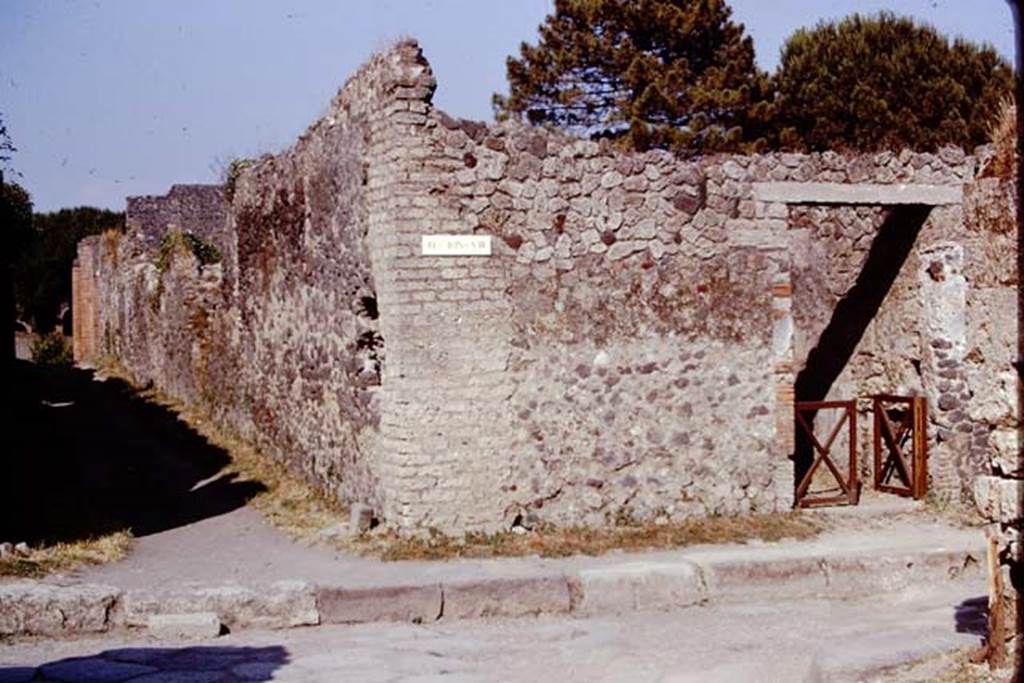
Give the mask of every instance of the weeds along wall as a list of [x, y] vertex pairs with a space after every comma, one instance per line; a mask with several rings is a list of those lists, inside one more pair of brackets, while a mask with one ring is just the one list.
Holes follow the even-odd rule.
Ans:
[[[1005, 379], [1003, 315], [1009, 285], [1005, 247], [965, 215], [964, 187], [973, 198], [975, 159], [951, 148], [938, 154], [772, 155], [681, 160], [665, 153], [625, 154], [610, 146], [508, 122], [492, 126], [454, 119], [431, 107], [435, 80], [416, 43], [405, 42], [374, 58], [348, 81], [325, 114], [288, 152], [262, 159], [239, 175], [221, 235], [221, 263], [201, 265], [186, 249], [160, 264], [138, 229], [125, 238], [90, 238], [79, 245], [80, 263], [97, 262], [95, 320], [97, 345], [139, 377], [203, 410], [345, 501], [369, 503], [385, 524], [402, 529], [495, 530], [515, 523], [608, 524], [624, 518], [652, 519], [782, 510], [793, 504], [793, 395], [852, 398], [880, 391], [920, 392], [931, 398], [934, 486], [957, 501], [986, 464], [1004, 419]], [[491, 256], [423, 256], [420, 240], [433, 233], [490, 236]], [[858, 438], [867, 453], [869, 419]]]
[[173, 185], [166, 195], [128, 197], [126, 214], [127, 226], [147, 248], [154, 249], [158, 247], [161, 239], [168, 229], [186, 230], [212, 244], [221, 245], [225, 238], [224, 234], [226, 206], [224, 199], [224, 188], [219, 185], [192, 184], [188, 185]]

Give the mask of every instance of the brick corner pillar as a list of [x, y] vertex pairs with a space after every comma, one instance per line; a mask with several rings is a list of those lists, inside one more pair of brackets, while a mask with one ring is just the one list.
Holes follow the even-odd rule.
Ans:
[[73, 356], [76, 363], [88, 362], [94, 359], [99, 351], [97, 331], [98, 321], [97, 281], [99, 266], [98, 237], [90, 237], [79, 241], [77, 248], [77, 255], [72, 270], [72, 302]]
[[79, 259], [76, 257], [73, 263], [71, 273], [71, 286], [72, 346], [73, 358], [76, 364], [82, 362], [84, 357], [82, 333], [82, 299], [81, 268]]
[[378, 67], [382, 85], [371, 119], [371, 144], [368, 154], [368, 239], [386, 354], [380, 395], [382, 411], [378, 466], [384, 523], [405, 533], [419, 533], [432, 527], [453, 535], [472, 530], [496, 530], [504, 522], [498, 482], [503, 440], [508, 433], [501, 419], [507, 396], [508, 314], [502, 270], [496, 257], [461, 255], [426, 256], [420, 248], [425, 234], [474, 235], [471, 227], [461, 220], [456, 205], [435, 189], [444, 185], [448, 175], [432, 133], [437, 123], [430, 104], [435, 85], [434, 76], [415, 43], [403, 43], [382, 57]]

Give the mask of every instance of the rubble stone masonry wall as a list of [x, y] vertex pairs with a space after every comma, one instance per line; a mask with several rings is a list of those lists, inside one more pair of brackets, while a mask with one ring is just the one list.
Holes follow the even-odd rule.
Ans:
[[[821, 398], [862, 398], [879, 391], [924, 394], [930, 399], [934, 489], [959, 500], [1008, 434], [1005, 348], [1007, 307], [1014, 304], [1009, 237], [974, 217], [982, 200], [973, 158], [951, 148], [936, 154], [779, 154], [684, 161], [662, 152], [626, 155], [612, 146], [512, 123], [489, 125], [453, 119], [431, 106], [435, 80], [416, 43], [404, 42], [374, 58], [347, 82], [326, 113], [292, 148], [243, 171], [219, 233], [223, 262], [204, 266], [186, 254], [160, 272], [133, 199], [128, 209], [129, 237], [83, 240], [79, 262], [97, 258], [95, 314], [97, 352], [117, 356], [135, 375], [200, 408], [346, 501], [370, 503], [385, 524], [405, 530], [436, 528], [450, 532], [507, 528], [515, 522], [602, 525], [626, 518], [652, 519], [783, 510], [792, 506], [794, 391], [823, 391]], [[491, 256], [423, 256], [420, 240], [435, 233], [490, 236]], [[864, 473], [870, 446], [870, 419], [859, 421]], [[828, 358], [844, 359], [829, 377]]]
[[173, 185], [166, 195], [127, 197], [127, 228], [139, 237], [149, 249], [158, 246], [162, 237], [170, 230], [188, 231], [207, 241], [220, 246], [224, 238], [226, 204], [222, 185]]

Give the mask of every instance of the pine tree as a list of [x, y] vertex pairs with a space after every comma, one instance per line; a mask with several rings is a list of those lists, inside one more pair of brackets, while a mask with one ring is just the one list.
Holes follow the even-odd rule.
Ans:
[[753, 46], [742, 25], [731, 22], [731, 10], [723, 0], [556, 0], [554, 11], [539, 28], [539, 45], [521, 44], [520, 57], [506, 60], [510, 94], [493, 96], [497, 117], [518, 117], [540, 125], [551, 125], [585, 136], [614, 138], [631, 149], [666, 148], [687, 154], [756, 148], [765, 134], [770, 105], [765, 101], [770, 86], [767, 76], [755, 67]]
[[838, 22], [822, 22], [812, 29], [801, 29], [788, 39], [783, 48], [780, 66], [776, 76], [779, 136], [785, 147], [813, 150], [836, 149], [874, 150], [907, 148], [931, 151], [949, 143], [969, 149], [986, 142], [989, 124], [1012, 89], [1012, 68], [989, 46], [978, 46], [960, 39], [951, 43], [934, 29], [888, 13], [868, 17], [855, 14]]

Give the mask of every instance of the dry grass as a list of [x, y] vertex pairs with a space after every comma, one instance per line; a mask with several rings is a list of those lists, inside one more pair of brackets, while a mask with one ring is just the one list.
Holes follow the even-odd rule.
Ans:
[[27, 555], [23, 556], [8, 557], [0, 560], [0, 576], [27, 578], [39, 578], [55, 572], [68, 572], [85, 565], [93, 565], [113, 562], [124, 558], [130, 549], [133, 539], [131, 532], [124, 530], [85, 540], [56, 544], [52, 546], [31, 549]]
[[949, 653], [943, 653], [916, 662], [891, 669], [871, 680], [877, 683], [1004, 683], [1010, 680], [1012, 672], [1009, 665], [1005, 669], [993, 671], [985, 664], [973, 664], [970, 659], [977, 651], [976, 646]]
[[991, 126], [989, 135], [993, 149], [993, 156], [989, 161], [981, 175], [1006, 179], [1012, 178], [1016, 172], [1017, 160], [1017, 113], [1016, 106], [1012, 98], [1007, 98], [1002, 104], [999, 112]]
[[235, 434], [216, 425], [208, 416], [153, 388], [141, 388], [128, 371], [114, 359], [107, 358], [100, 365], [101, 374], [122, 380], [135, 388], [138, 396], [171, 412], [208, 442], [226, 453], [230, 461], [215, 477], [228, 477], [237, 482], [251, 481], [261, 484], [264, 490], [254, 496], [247, 504], [260, 511], [271, 525], [285, 532], [293, 539], [309, 543], [319, 540], [318, 532], [349, 517], [347, 508], [311, 486], [306, 480], [283, 464], [262, 453], [251, 443]]
[[[348, 511], [343, 505], [318, 491], [300, 476], [263, 454], [250, 443], [217, 427], [207, 417], [152, 389], [139, 390], [141, 397], [176, 413], [180, 419], [229, 456], [231, 462], [217, 476], [232, 476], [237, 481], [255, 481], [266, 487], [248, 503], [261, 512], [268, 522], [293, 538], [307, 543], [326, 542], [340, 550], [387, 560], [503, 557], [536, 555], [554, 557], [579, 554], [596, 555], [615, 550], [633, 551], [673, 548], [704, 543], [733, 543], [754, 540], [774, 541], [784, 538], [805, 539], [817, 535], [825, 527], [823, 522], [810, 516], [791, 513], [698, 519], [661, 525], [630, 523], [607, 528], [562, 528], [546, 527], [520, 534], [509, 531], [492, 534], [471, 533], [462, 538], [447, 536], [434, 531], [422, 537], [402, 537], [392, 531], [371, 533], [358, 537], [325, 538], [324, 529], [347, 521]], [[132, 383], [130, 375], [116, 364], [106, 363], [103, 372]]]
[[216, 474], [215, 478], [226, 477], [238, 482], [252, 481], [261, 484], [264, 490], [254, 496], [248, 503], [263, 514], [269, 523], [285, 532], [294, 539], [309, 542], [316, 540], [318, 532], [327, 526], [347, 518], [348, 512], [344, 506], [313, 488], [306, 480], [283, 464], [263, 454], [249, 442], [218, 426], [205, 415], [153, 388], [141, 388], [128, 371], [114, 359], [106, 358], [100, 364], [100, 372], [106, 376], [117, 378], [136, 388], [138, 397], [174, 413], [184, 423], [205, 439], [211, 445], [222, 449], [231, 461]]
[[705, 543], [741, 543], [756, 539], [774, 541], [785, 538], [806, 539], [817, 535], [823, 528], [823, 522], [797, 513], [780, 513], [737, 517], [716, 517], [664, 524], [633, 524], [604, 528], [544, 528], [524, 533], [502, 532], [491, 534], [470, 533], [463, 538], [455, 538], [435, 532], [421, 538], [403, 538], [392, 532], [339, 541], [339, 546], [351, 551], [388, 560], [432, 560], [458, 558], [481, 558], [538, 555], [544, 557], [560, 557], [572, 555], [600, 555], [614, 550], [633, 551], [674, 548]]
[[347, 518], [347, 509], [338, 502], [330, 499], [284, 465], [263, 454], [249, 442], [217, 426], [205, 416], [153, 389], [139, 391], [140, 397], [174, 412], [184, 422], [206, 439], [208, 443], [225, 451], [231, 461], [215, 477], [228, 477], [237, 482], [253, 481], [265, 488], [247, 503], [262, 513], [269, 523], [285, 532], [294, 539], [309, 542], [315, 541], [320, 530]]

